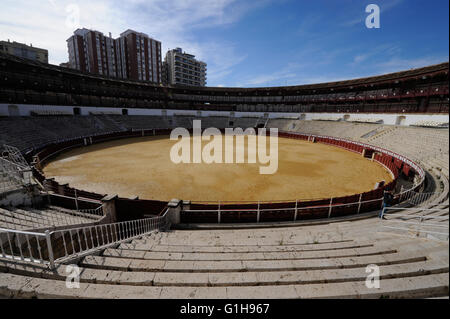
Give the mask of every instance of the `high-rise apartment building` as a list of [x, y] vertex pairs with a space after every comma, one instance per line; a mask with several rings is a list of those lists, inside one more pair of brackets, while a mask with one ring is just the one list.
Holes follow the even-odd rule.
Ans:
[[81, 71], [114, 77], [117, 77], [115, 40], [111, 36], [107, 37], [102, 33], [94, 30], [84, 29], [77, 29], [71, 37], [67, 40], [69, 53], [69, 63], [70, 67]]
[[67, 40], [69, 53], [69, 67], [87, 72], [108, 76], [120, 78], [147, 81], [161, 83], [161, 43], [149, 37], [145, 34], [130, 30], [124, 31], [118, 39], [113, 39], [110, 33], [109, 37], [104, 36], [101, 32], [85, 29], [77, 29], [72, 37]]
[[127, 30], [121, 34], [119, 39], [120, 55], [125, 62], [121, 64], [124, 71], [126, 68], [127, 78], [130, 79], [162, 83], [162, 71], [161, 48], [161, 42], [160, 42], [149, 37], [148, 35], [131, 30]]
[[34, 47], [32, 45], [28, 45], [16, 42], [12, 42], [8, 41], [0, 41], [0, 52], [7, 53], [18, 57], [25, 58], [30, 60], [37, 61], [44, 63], [48, 63], [48, 50]]
[[196, 60], [194, 55], [183, 52], [181, 48], [176, 48], [167, 52], [164, 63], [165, 82], [168, 84], [175, 85], [204, 86], [206, 85], [207, 64], [204, 62]]

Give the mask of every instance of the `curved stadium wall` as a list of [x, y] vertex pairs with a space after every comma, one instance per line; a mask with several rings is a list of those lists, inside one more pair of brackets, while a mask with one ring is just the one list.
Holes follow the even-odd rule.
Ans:
[[122, 108], [125, 115], [128, 108], [223, 111], [236, 112], [280, 112], [284, 113], [313, 112], [399, 113], [449, 113], [448, 90], [448, 62], [427, 67], [377, 76], [352, 80], [308, 85], [277, 87], [243, 88], [161, 86], [143, 82], [127, 81], [88, 74], [65, 68], [29, 61], [0, 53], [0, 103], [13, 104], [57, 105], [73, 106], [75, 115], [79, 106]]
[[[345, 81], [308, 85], [262, 88], [232, 88], [161, 86], [143, 82], [118, 80], [84, 73], [60, 67], [25, 60], [0, 53], [0, 102], [14, 110], [14, 104], [53, 106], [58, 105], [67, 108], [68, 114], [79, 115], [81, 107], [100, 107], [117, 109], [119, 114], [128, 115], [128, 108], [160, 111], [162, 117], [167, 116], [167, 110], [189, 110], [193, 112], [209, 111], [228, 112], [231, 119], [235, 112], [260, 113], [268, 114], [274, 112], [291, 113], [296, 116], [303, 112], [366, 113], [384, 113], [403, 114], [418, 113], [433, 114], [437, 113], [448, 114], [449, 107], [448, 92], [448, 63], [384, 75]], [[243, 203], [225, 204], [218, 210], [216, 204], [200, 203], [190, 203], [181, 215], [184, 222], [205, 222], [230, 221], [237, 222], [294, 220], [345, 215], [380, 209], [382, 190], [393, 188], [399, 175], [416, 180], [412, 192], [422, 187], [425, 175], [420, 166], [405, 157], [377, 147], [348, 140], [331, 137], [284, 132], [286, 137], [306, 139], [314, 138], [315, 142], [330, 144], [367, 155], [374, 153], [373, 159], [386, 167], [394, 177], [394, 182], [371, 192], [339, 198], [314, 200], [305, 202], [265, 203]], [[155, 134], [168, 134], [170, 125], [159, 129], [125, 130], [109, 133], [101, 132], [88, 134], [81, 137], [72, 137], [56, 142], [47, 140], [28, 149], [27, 159], [36, 165], [34, 171], [38, 180], [60, 196], [57, 200], [64, 201], [66, 205], [72, 205], [66, 197], [74, 196], [75, 190], [66, 185], [59, 185], [55, 180], [47, 180], [39, 171], [39, 163], [66, 149], [113, 139]], [[157, 215], [167, 203], [154, 200], [134, 200], [120, 199], [118, 204], [119, 220], [122, 207], [134, 207], [138, 211], [150, 211]], [[93, 201], [99, 201], [104, 195], [77, 190], [77, 195]], [[139, 212], [135, 216], [129, 215], [125, 218], [139, 218]], [[228, 212], [220, 217], [220, 210]]]
[[[316, 143], [322, 143], [342, 148], [370, 158], [384, 166], [393, 175], [393, 182], [368, 192], [335, 198], [312, 199], [307, 201], [267, 202], [238, 202], [228, 203], [222, 201], [218, 210], [218, 203], [193, 202], [188, 201], [189, 205], [184, 208], [181, 214], [181, 222], [186, 223], [248, 222], [290, 221], [336, 217], [363, 213], [381, 209], [383, 190], [393, 190], [400, 175], [415, 182], [412, 188], [403, 191], [403, 193], [420, 191], [425, 179], [425, 172], [419, 165], [403, 156], [378, 147], [341, 138], [286, 132], [280, 132], [279, 137], [307, 140]], [[52, 201], [68, 208], [75, 208], [75, 203], [72, 198], [79, 197], [92, 201], [94, 208], [106, 194], [99, 194], [72, 188], [67, 185], [61, 185], [53, 179], [46, 179], [40, 169], [41, 165], [54, 156], [69, 149], [120, 138], [125, 138], [156, 135], [166, 135], [170, 133], [170, 129], [152, 129], [112, 133], [93, 136], [88, 136], [57, 143], [52, 143], [30, 152], [25, 155], [34, 165], [33, 172], [37, 180], [46, 187], [47, 190], [58, 194], [52, 197]], [[142, 212], [151, 212], [157, 216], [167, 206], [167, 202], [154, 200], [118, 198], [116, 210], [118, 221], [142, 218]], [[91, 208], [88, 203], [86, 208]]]

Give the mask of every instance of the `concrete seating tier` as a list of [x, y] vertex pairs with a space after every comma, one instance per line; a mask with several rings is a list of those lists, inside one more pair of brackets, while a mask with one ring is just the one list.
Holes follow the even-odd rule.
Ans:
[[[0, 298], [256, 298], [422, 298], [447, 297], [449, 277], [448, 242], [418, 237], [413, 234], [388, 231], [379, 219], [369, 218], [328, 224], [254, 229], [202, 230], [178, 230], [161, 233], [156, 232], [104, 250], [76, 261], [81, 271], [79, 289], [66, 289], [66, 265], [59, 265], [56, 270], [50, 270], [45, 266], [0, 257]], [[267, 126], [296, 132], [341, 137], [364, 142], [389, 149], [418, 161], [429, 171], [437, 187], [436, 193], [426, 204], [428, 216], [448, 216], [448, 193], [448, 129], [402, 127], [373, 124], [323, 121], [283, 120], [268, 120]], [[22, 149], [58, 139], [122, 130], [160, 128], [162, 124], [172, 128], [184, 123], [189, 128], [196, 116], [176, 118], [110, 115], [96, 115], [70, 118], [61, 116], [28, 118], [0, 119], [0, 143], [12, 144]], [[0, 208], [0, 227], [27, 229], [64, 225], [68, 214], [80, 223], [91, 221], [86, 216], [70, 214], [53, 207], [37, 210], [26, 208]], [[203, 128], [233, 120], [234, 127], [253, 127], [263, 121], [258, 118], [218, 118], [202, 123]], [[374, 263], [380, 267], [381, 284], [379, 289], [366, 288], [366, 266]]]
[[6, 228], [20, 230], [29, 230], [60, 226], [75, 225], [96, 222], [98, 217], [57, 207], [49, 206], [49, 207], [38, 209], [34, 209], [29, 207], [17, 208], [0, 208], [0, 228]]
[[[405, 238], [382, 232], [377, 219], [350, 221], [323, 225], [257, 229], [173, 231], [161, 233], [157, 232], [105, 250], [97, 256], [86, 256], [79, 261], [80, 273], [80, 289], [67, 289], [65, 285], [67, 273], [65, 264], [58, 266], [56, 270], [49, 270], [46, 266], [8, 260], [0, 258], [0, 296], [5, 298], [219, 298], [424, 298], [448, 296], [448, 243], [415, 238]], [[380, 267], [380, 289], [370, 289], [366, 287], [366, 266], [373, 263]]]

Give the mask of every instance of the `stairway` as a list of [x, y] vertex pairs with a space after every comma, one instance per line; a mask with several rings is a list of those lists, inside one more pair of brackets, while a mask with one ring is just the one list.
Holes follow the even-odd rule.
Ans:
[[[224, 298], [427, 298], [448, 296], [448, 243], [401, 237], [377, 231], [378, 219], [289, 228], [175, 231], [155, 233], [104, 250], [100, 255], [84, 257], [78, 264], [80, 268], [80, 289], [66, 289], [65, 284], [67, 266], [61, 265], [53, 272], [42, 266], [0, 259], [0, 296], [7, 298], [171, 298], [191, 298], [195, 299]], [[380, 269], [380, 289], [367, 288], [365, 284], [367, 276], [366, 266], [375, 263]]]

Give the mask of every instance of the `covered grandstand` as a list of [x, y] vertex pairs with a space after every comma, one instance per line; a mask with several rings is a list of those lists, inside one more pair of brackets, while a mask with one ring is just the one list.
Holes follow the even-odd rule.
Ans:
[[[91, 75], [60, 67], [25, 60], [0, 53], [0, 103], [15, 104], [86, 106], [117, 108], [123, 108], [125, 114], [127, 108], [191, 110], [250, 112], [273, 112], [284, 113], [297, 112], [406, 113], [449, 113], [448, 91], [448, 62], [432, 66], [384, 75], [338, 82], [295, 86], [258, 88], [220, 88], [208, 87], [198, 88], [175, 86], [165, 87], [142, 82], [126, 81]], [[74, 107], [73, 111], [76, 115], [79, 110]]]

